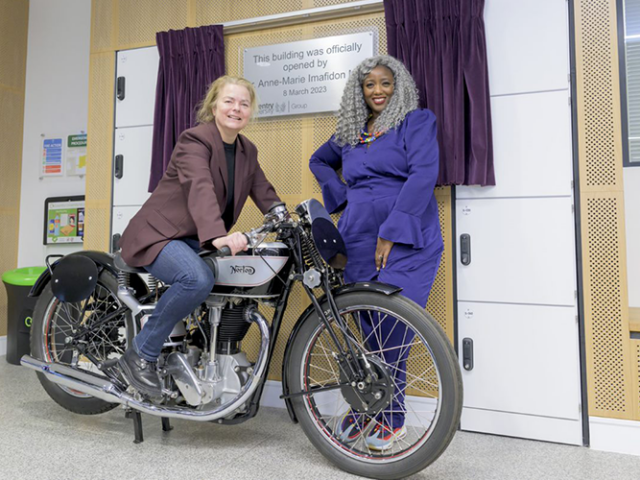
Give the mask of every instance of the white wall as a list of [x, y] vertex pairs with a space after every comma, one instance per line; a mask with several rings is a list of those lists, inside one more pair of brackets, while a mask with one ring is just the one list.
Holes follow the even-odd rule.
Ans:
[[640, 167], [626, 167], [623, 174], [624, 178], [625, 217], [626, 235], [627, 261], [629, 300], [629, 307], [640, 308]]
[[83, 195], [85, 191], [85, 177], [54, 177], [40, 178], [42, 135], [49, 137], [58, 135], [64, 138], [69, 134], [79, 133], [87, 130], [91, 5], [89, 0], [30, 0], [25, 102], [19, 238], [18, 267], [43, 265], [46, 254], [69, 253], [82, 248], [77, 245], [43, 246], [44, 202], [47, 197], [75, 195]]

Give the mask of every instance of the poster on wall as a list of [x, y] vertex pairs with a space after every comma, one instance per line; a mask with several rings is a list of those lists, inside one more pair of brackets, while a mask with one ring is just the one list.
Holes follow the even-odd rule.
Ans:
[[374, 55], [376, 51], [377, 40], [373, 30], [359, 33], [244, 49], [243, 56], [243, 76], [253, 83], [257, 91], [259, 102], [259, 117], [338, 111], [343, 90], [352, 69], [364, 59]]
[[80, 176], [86, 174], [87, 144], [87, 134], [67, 135], [66, 156], [66, 172], [67, 176]]
[[42, 157], [42, 165], [41, 174], [44, 176], [58, 176], [63, 174], [63, 138], [43, 138]]
[[82, 243], [84, 235], [85, 205], [85, 201], [84, 196], [71, 196], [67, 197], [50, 197], [45, 200], [44, 225], [44, 245], [62, 244], [69, 243]]

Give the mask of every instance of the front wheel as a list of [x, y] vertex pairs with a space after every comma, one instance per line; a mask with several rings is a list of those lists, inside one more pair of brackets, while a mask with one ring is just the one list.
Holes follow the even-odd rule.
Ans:
[[[287, 372], [291, 393], [307, 392], [290, 398], [297, 417], [306, 435], [321, 453], [340, 468], [356, 475], [382, 479], [403, 478], [422, 470], [438, 458], [448, 446], [458, 427], [462, 406], [462, 380], [456, 356], [443, 330], [432, 317], [413, 302], [399, 295], [389, 296], [372, 292], [355, 292], [337, 296], [335, 300], [346, 331], [342, 331], [332, 318], [330, 332], [314, 313], [308, 318], [294, 339]], [[357, 381], [350, 373], [349, 364], [337, 354], [336, 337], [347, 352], [347, 341], [367, 376]]]

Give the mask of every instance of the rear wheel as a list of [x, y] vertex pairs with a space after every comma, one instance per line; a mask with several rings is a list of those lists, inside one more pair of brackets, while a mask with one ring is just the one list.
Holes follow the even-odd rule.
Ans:
[[[450, 342], [435, 320], [415, 303], [399, 295], [388, 296], [371, 292], [357, 292], [337, 296], [335, 300], [347, 330], [347, 337], [361, 365], [369, 364], [369, 377], [359, 382], [354, 382], [347, 363], [337, 357], [332, 332], [346, 351], [347, 341], [335, 322], [331, 322], [331, 333], [313, 313], [301, 328], [294, 341], [287, 371], [291, 394], [302, 391], [309, 393], [291, 398], [297, 417], [308, 438], [327, 458], [346, 471], [362, 476], [384, 479], [402, 478], [422, 470], [438, 458], [447, 447], [457, 430], [462, 406], [462, 387], [460, 370]], [[345, 433], [349, 415], [356, 425]]]
[[[31, 333], [31, 355], [44, 361], [65, 364], [100, 375], [104, 375], [77, 347], [69, 342], [75, 332], [82, 327], [90, 328], [107, 315], [119, 309], [121, 304], [117, 296], [117, 280], [110, 274], [104, 270], [99, 276], [96, 287], [89, 298], [80, 302], [61, 302], [52, 294], [51, 283], [46, 286], [40, 296], [35, 308]], [[85, 339], [87, 352], [100, 361], [119, 358], [126, 349], [128, 339], [134, 336], [129, 314], [124, 313], [97, 327]], [[115, 408], [118, 404], [106, 402], [65, 386], [58, 385], [49, 381], [44, 374], [38, 374], [39, 380], [51, 398], [64, 408], [75, 413], [88, 415], [103, 413]]]

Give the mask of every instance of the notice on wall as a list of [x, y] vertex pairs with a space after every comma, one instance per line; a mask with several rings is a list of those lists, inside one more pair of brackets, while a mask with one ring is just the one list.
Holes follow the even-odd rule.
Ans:
[[63, 174], [63, 138], [43, 138], [42, 159], [42, 165], [41, 174], [44, 176], [54, 176]]
[[84, 229], [85, 204], [84, 199], [80, 200], [65, 200], [59, 201], [50, 198], [46, 200], [45, 207], [45, 228], [44, 245], [67, 243], [83, 243]]
[[374, 55], [376, 42], [374, 32], [369, 31], [346, 35], [320, 38], [311, 40], [244, 49], [243, 59], [243, 76], [253, 83], [257, 91], [259, 103], [259, 117], [338, 111], [343, 90], [352, 69], [365, 59]]
[[68, 176], [78, 176], [86, 174], [87, 144], [87, 134], [79, 134], [75, 135], [71, 135], [67, 136], [66, 161], [66, 172]]

